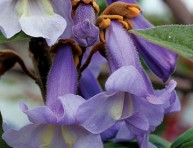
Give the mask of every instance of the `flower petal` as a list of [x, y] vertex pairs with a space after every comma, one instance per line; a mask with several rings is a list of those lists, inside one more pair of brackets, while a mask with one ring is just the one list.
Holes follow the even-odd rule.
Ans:
[[95, 25], [88, 20], [87, 19], [77, 24], [72, 28], [73, 34], [74, 37], [79, 44], [84, 47], [88, 47], [92, 45], [98, 40], [99, 30]]
[[100, 135], [95, 135], [90, 133], [81, 127], [82, 126], [75, 125], [71, 126], [68, 126], [64, 127], [63, 125], [62, 130], [62, 134], [66, 144], [71, 147], [76, 148], [103, 148], [103, 144], [101, 140]]
[[[150, 68], [153, 72], [165, 82], [173, 72], [174, 72], [178, 55], [175, 53], [162, 47], [149, 42], [137, 36], [133, 35], [133, 40], [139, 52]], [[153, 25], [148, 22], [142, 15], [140, 15], [135, 18], [131, 19], [132, 24], [135, 30], [136, 29], [145, 29], [153, 27]]]
[[136, 135], [141, 135], [148, 131], [149, 129], [149, 124], [148, 120], [143, 113], [138, 112], [134, 114], [126, 119], [125, 122], [130, 131]]
[[36, 108], [32, 110], [28, 110], [26, 105], [22, 103], [21, 105], [20, 103], [20, 107], [23, 112], [26, 113], [26, 114], [31, 122], [34, 123], [56, 123], [57, 121], [57, 120], [54, 114], [49, 108], [45, 106], [41, 106]]
[[151, 130], [153, 131], [157, 125], [158, 126], [163, 120], [164, 114], [164, 107], [161, 105], [155, 105], [148, 102], [145, 98], [141, 97], [139, 97], [132, 95], [133, 111], [134, 112], [139, 112], [143, 113], [146, 118], [147, 118], [149, 123], [150, 129]]
[[46, 100], [47, 100], [46, 104], [55, 112], [57, 112], [60, 114], [62, 114], [62, 107], [58, 101], [58, 97], [63, 95], [72, 93], [73, 95], [76, 91], [77, 79], [77, 72], [75, 66], [71, 47], [68, 45], [64, 46], [61, 46], [60, 49], [59, 49], [52, 66], [50, 72], [48, 76], [47, 93]]
[[73, 35], [76, 40], [80, 45], [84, 47], [88, 47], [94, 44], [99, 38], [99, 31], [98, 27], [95, 26], [95, 18], [96, 18], [93, 6], [90, 4], [88, 4], [80, 3], [77, 8], [75, 12], [74, 18], [74, 22], [75, 24], [72, 29], [73, 31]]
[[97, 80], [93, 75], [90, 70], [91, 69], [87, 69], [82, 73], [81, 78], [79, 81], [79, 87], [81, 95], [86, 99], [88, 99], [101, 92], [102, 91], [99, 84]]
[[64, 32], [61, 36], [60, 38], [65, 39], [71, 38], [72, 36], [72, 30], [73, 22], [71, 16], [72, 7], [71, 0], [64, 0], [66, 1], [62, 0], [50, 0], [50, 2], [51, 2], [55, 13], [59, 14], [60, 16], [64, 17], [67, 23], [67, 26]]
[[164, 89], [160, 90], [156, 90], [155, 92], [159, 97], [160, 100], [165, 100], [163, 104], [162, 104], [165, 109], [165, 114], [167, 114], [175, 112], [180, 110], [181, 108], [181, 107], [178, 96], [177, 95], [175, 90], [174, 89], [176, 86], [176, 82], [173, 80], [172, 79], [169, 83], [169, 85]]
[[77, 119], [83, 127], [87, 129], [89, 131], [95, 134], [101, 133], [110, 127], [118, 120], [121, 118], [122, 114], [124, 99], [124, 93], [120, 93], [109, 95], [105, 93], [101, 93], [97, 95], [88, 100], [84, 104], [80, 105], [80, 106], [77, 112]]
[[53, 9], [49, 1], [41, 0], [35, 0], [31, 1], [28, 1], [25, 5], [26, 8], [25, 9], [19, 21], [22, 29], [25, 33], [31, 36], [36, 37], [42, 37], [46, 39], [49, 45], [51, 45], [55, 43], [59, 37], [64, 31], [64, 30], [66, 27], [66, 22], [64, 18], [58, 15], [53, 12]]
[[107, 59], [108, 59], [111, 71], [112, 72], [113, 72], [122, 66], [128, 66], [132, 65], [136, 67], [138, 69], [140, 69], [141, 66], [140, 65], [135, 46], [134, 46], [133, 42], [130, 37], [128, 32], [122, 27], [120, 23], [115, 21], [111, 21], [111, 25], [107, 28], [105, 33], [106, 47]]
[[172, 80], [171, 80], [168, 86], [166, 86], [166, 88], [162, 91], [161, 92], [163, 93], [158, 96], [159, 97], [151, 95], [145, 98], [151, 103], [154, 104], [163, 104], [169, 101], [172, 94], [177, 84], [176, 81]]
[[178, 97], [176, 93], [177, 92], [173, 92], [170, 98], [170, 103], [168, 107], [166, 108], [165, 113], [168, 114], [176, 112], [181, 110], [181, 105]]
[[59, 97], [61, 104], [63, 108], [63, 116], [60, 117], [58, 123], [61, 124], [69, 125], [70, 124], [74, 124], [76, 121], [76, 113], [79, 106], [85, 102], [85, 100], [80, 96], [72, 94], [66, 94], [63, 96]]
[[115, 141], [120, 142], [124, 142], [124, 141], [128, 142], [129, 140], [133, 140], [135, 137], [135, 135], [130, 131], [126, 125], [126, 124], [123, 120], [122, 123], [120, 126], [120, 128], [115, 138]]
[[31, 124], [33, 125], [28, 125], [24, 127], [17, 131], [17, 130], [10, 129], [3, 133], [2, 137], [6, 142], [9, 146], [16, 148], [26, 148], [24, 147], [33, 148], [38, 148], [40, 146], [41, 140], [41, 133], [45, 130], [45, 126], [42, 124]]
[[19, 16], [17, 15], [15, 7], [17, 2], [12, 0], [1, 0], [0, 5], [1, 12], [0, 15], [0, 30], [4, 35], [7, 38], [9, 38], [13, 36], [17, 33], [21, 31], [21, 28], [19, 22]]
[[103, 141], [107, 141], [113, 138], [117, 135], [117, 131], [118, 132], [120, 127], [122, 124], [121, 120], [120, 122], [115, 123], [114, 125], [99, 135], [101, 135], [102, 142]]
[[147, 132], [146, 134], [139, 136], [137, 136], [139, 146], [141, 147], [139, 148], [158, 148], [156, 146], [149, 142], [149, 135]]
[[134, 66], [123, 66], [113, 73], [111, 75], [108, 79], [105, 85], [107, 92], [115, 92], [119, 91], [126, 92], [133, 94], [134, 94], [137, 96], [145, 96], [149, 94], [148, 90], [146, 87], [146, 85], [141, 75], [138, 71]]

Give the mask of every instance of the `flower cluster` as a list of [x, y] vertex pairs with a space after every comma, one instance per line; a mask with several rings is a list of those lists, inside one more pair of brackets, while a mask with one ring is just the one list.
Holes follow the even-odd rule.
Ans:
[[[137, 138], [138, 144], [141, 148], [156, 147], [149, 142], [149, 133], [153, 132], [158, 125], [163, 121], [164, 115], [180, 110], [180, 104], [175, 91], [176, 83], [173, 79], [163, 90], [154, 90], [148, 77], [139, 60], [139, 54], [154, 73], [165, 82], [166, 82], [175, 69], [177, 55], [171, 51], [151, 43], [129, 33], [126, 29], [142, 29], [153, 27], [142, 15], [140, 8], [134, 0], [107, 0], [109, 6], [97, 19], [96, 15], [98, 8], [96, 4], [93, 0], [81, 0], [77, 1], [61, 0], [56, 1], [52, 0], [16, 1], [8, 0], [4, 0], [0, 3], [0, 7], [6, 7], [1, 14], [0, 30], [8, 39], [21, 30], [32, 37], [44, 37], [50, 45], [61, 39], [53, 48], [55, 53], [53, 64], [48, 75], [46, 99], [45, 105], [29, 110], [25, 104], [20, 104], [20, 108], [28, 117], [30, 124], [18, 130], [10, 129], [6, 129], [2, 137], [11, 146], [15, 148], [31, 148], [46, 147], [69, 148], [103, 148], [103, 141], [111, 140], [118, 141], [131, 141]], [[97, 80], [100, 70], [101, 63], [108, 62], [110, 69], [110, 75], [107, 80], [105, 86], [105, 90], [102, 90]]]

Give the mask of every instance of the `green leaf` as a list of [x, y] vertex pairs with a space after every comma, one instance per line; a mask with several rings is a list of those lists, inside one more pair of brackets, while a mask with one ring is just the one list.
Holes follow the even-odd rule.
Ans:
[[150, 142], [152, 143], [159, 148], [169, 148], [171, 144], [171, 143], [160, 137], [155, 135], [151, 134], [149, 138]]
[[192, 148], [193, 146], [193, 128], [190, 129], [184, 133], [175, 140], [171, 146], [171, 148]]
[[23, 32], [19, 32], [21, 33], [17, 33], [16, 35], [9, 39], [5, 38], [3, 34], [1, 32], [0, 35], [0, 43], [5, 43], [9, 42], [18, 41], [25, 40], [30, 38], [31, 37], [27, 35]]
[[98, 5], [99, 5], [100, 9], [100, 13], [98, 14], [101, 14], [107, 6], [106, 1], [104, 0], [95, 0]]
[[136, 35], [141, 37], [151, 42], [164, 47], [168, 49], [172, 50], [180, 55], [193, 61], [193, 25], [167, 25], [165, 26], [161, 26], [149, 29], [141, 30], [130, 30], [129, 32]]
[[182, 144], [181, 148], [192, 148], [193, 146], [193, 141], [192, 141]]

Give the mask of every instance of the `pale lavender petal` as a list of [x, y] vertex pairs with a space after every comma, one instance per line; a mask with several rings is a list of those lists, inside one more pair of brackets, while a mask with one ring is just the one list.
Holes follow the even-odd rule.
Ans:
[[129, 140], [133, 140], [135, 137], [135, 135], [129, 130], [124, 121], [122, 121], [121, 124], [120, 128], [115, 138], [114, 139], [115, 141], [120, 142], [126, 141], [127, 143]]
[[60, 16], [64, 17], [65, 21], [66, 19], [67, 24], [66, 28], [64, 32], [61, 36], [60, 38], [65, 39], [71, 38], [72, 36], [72, 30], [73, 22], [71, 16], [72, 7], [71, 0], [56, 0], [58, 1], [54, 0], [50, 0], [51, 3], [53, 7], [55, 13], [59, 14]]
[[147, 96], [149, 93], [145, 83], [142, 77], [138, 71], [134, 66], [124, 66], [118, 69], [118, 70], [111, 74], [107, 81], [105, 85], [107, 92], [118, 92], [116, 91], [128, 92], [137, 96]]
[[77, 72], [74, 63], [71, 46], [67, 45], [65, 46], [61, 46], [56, 56], [50, 71], [48, 78], [47, 91], [47, 95], [46, 100], [47, 100], [46, 104], [53, 110], [57, 110], [58, 113], [63, 114], [59, 111], [62, 111], [62, 107], [59, 102], [58, 97], [67, 94], [72, 93], [73, 95], [76, 91], [77, 79]]
[[[153, 72], [165, 82], [173, 72], [174, 72], [178, 55], [175, 53], [162, 47], [149, 42], [141, 38], [134, 35], [133, 36], [133, 40], [139, 52], [150, 68]], [[131, 20], [134, 29], [144, 29], [151, 28], [154, 26], [151, 24], [140, 14], [140, 15], [132, 19]]]
[[181, 107], [180, 102], [175, 90], [174, 91], [176, 84], [177, 83], [173, 80], [171, 80], [169, 84], [166, 88], [161, 90], [156, 90], [155, 92], [157, 96], [158, 94], [159, 98], [163, 99], [162, 98], [166, 99], [164, 105], [163, 103], [163, 107], [165, 108], [165, 114], [174, 113], [172, 112], [180, 111]]
[[181, 104], [179, 99], [176, 93], [177, 92], [173, 92], [170, 98], [170, 102], [168, 107], [166, 108], [165, 113], [166, 114], [168, 114], [176, 112], [181, 110]]
[[62, 124], [67, 125], [76, 123], [76, 113], [79, 106], [85, 102], [85, 100], [80, 96], [72, 94], [66, 94], [66, 95], [59, 97], [61, 104], [61, 105], [63, 108], [63, 115], [59, 117], [58, 122], [60, 124]]
[[1, 12], [0, 15], [0, 30], [6, 38], [9, 38], [13, 36], [17, 33], [21, 31], [21, 28], [19, 22], [19, 16], [18, 16], [15, 8], [17, 1], [9, 0], [1, 0], [0, 5]]
[[121, 118], [122, 114], [124, 99], [124, 93], [111, 94], [107, 94], [104, 92], [105, 93], [101, 93], [86, 101], [84, 104], [80, 105], [80, 106], [77, 112], [77, 119], [83, 127], [87, 129], [89, 131], [95, 134], [100, 133], [104, 131], [113, 125], [118, 120]]
[[40, 106], [32, 110], [28, 110], [26, 105], [24, 104], [20, 104], [20, 107], [23, 112], [28, 116], [29, 120], [33, 123], [46, 123], [44, 124], [48, 123], [46, 124], [53, 123], [57, 123], [57, 119], [53, 112], [47, 107], [45, 106]]
[[125, 122], [130, 131], [136, 135], [141, 135], [147, 132], [148, 132], [149, 128], [149, 122], [145, 115], [142, 113], [138, 112], [134, 114], [126, 119]]
[[29, 1], [25, 3], [27, 4], [22, 4], [26, 6], [24, 6], [27, 10], [24, 11], [19, 21], [22, 29], [26, 34], [35, 37], [42, 37], [46, 39], [49, 45], [51, 45], [55, 43], [59, 37], [64, 31], [67, 25], [65, 19], [57, 14], [55, 14], [51, 5], [49, 1], [38, 0], [35, 1]]
[[79, 90], [81, 95], [86, 99], [88, 99], [101, 92], [102, 91], [99, 84], [97, 80], [91, 72], [90, 69], [87, 69], [82, 73], [81, 78], [79, 81]]
[[31, 124], [33, 125], [28, 125], [24, 127], [17, 131], [18, 130], [13, 130], [11, 129], [6, 131], [2, 136], [2, 137], [6, 142], [9, 146], [16, 148], [27, 148], [25, 147], [32, 148], [38, 148], [40, 146], [41, 140], [41, 133], [45, 130], [45, 126], [42, 124]]
[[161, 92], [163, 93], [158, 96], [154, 96], [152, 95], [145, 98], [151, 103], [154, 104], [163, 104], [170, 100], [170, 98], [177, 84], [176, 81], [172, 80], [171, 80], [168, 86], [165, 87], [167, 88], [163, 89], [165, 90]]
[[143, 113], [146, 118], [148, 119], [149, 125], [152, 131], [153, 129], [154, 131], [154, 128], [160, 124], [163, 120], [164, 114], [164, 107], [161, 105], [156, 105], [149, 103], [146, 99], [141, 97], [137, 97], [133, 95], [132, 95], [133, 111], [134, 112], [139, 112]]

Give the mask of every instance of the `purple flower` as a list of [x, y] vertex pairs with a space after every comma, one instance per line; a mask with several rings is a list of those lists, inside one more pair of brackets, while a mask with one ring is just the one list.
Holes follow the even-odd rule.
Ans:
[[28, 110], [27, 106], [21, 103], [21, 108], [23, 112], [27, 115], [32, 124], [26, 126], [18, 130], [9, 129], [5, 131], [2, 137], [10, 146], [17, 148], [23, 148], [30, 147], [28, 148], [49, 147], [66, 148], [70, 147], [77, 148], [88, 148], [92, 147], [97, 148], [102, 148], [103, 146], [99, 135], [91, 133], [83, 128], [77, 121], [76, 116], [76, 112], [78, 108], [85, 100], [81, 96], [75, 95], [77, 82], [77, 74], [71, 49], [70, 45], [67, 45], [60, 48], [56, 56], [48, 78], [47, 100], [46, 105], [40, 106], [32, 110]]
[[[174, 89], [176, 85], [176, 82], [172, 80], [166, 88], [158, 93], [154, 91], [149, 80], [141, 66], [138, 58], [137, 53], [130, 36], [123, 28], [119, 22], [111, 21], [111, 25], [107, 28], [105, 32], [106, 48], [107, 57], [110, 67], [112, 73], [108, 79], [105, 86], [106, 92], [99, 93], [81, 105], [78, 110], [78, 120], [85, 128], [93, 133], [100, 133], [106, 130], [112, 126], [119, 121], [124, 120], [126, 124], [129, 128], [135, 137], [138, 139], [139, 145], [142, 145], [147, 136], [149, 132], [153, 131], [162, 121], [167, 109], [170, 113], [173, 109], [176, 111], [180, 109], [180, 106], [176, 95]], [[147, 141], [144, 142], [148, 143]]]
[[95, 14], [93, 6], [90, 4], [88, 4], [80, 3], [78, 7], [75, 12], [74, 21], [75, 25], [72, 28], [73, 36], [78, 43], [82, 46], [84, 47], [88, 47], [94, 44], [98, 39], [99, 34], [99, 30], [95, 25]]
[[[143, 58], [149, 67], [157, 76], [163, 80], [163, 82], [166, 82], [171, 74], [174, 72], [177, 58], [178, 58], [178, 55], [175, 53], [167, 49], [154, 44], [147, 41], [135, 35], [132, 35], [132, 39], [139, 53]], [[131, 19], [131, 22], [135, 30], [136, 29], [145, 29], [155, 27], [150, 23], [149, 23], [141, 14], [136, 17]], [[120, 1], [128, 3], [136, 3], [136, 0], [107, 0], [107, 2], [109, 5], [113, 2]]]

